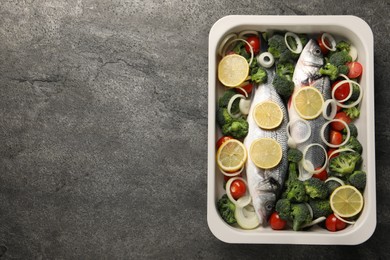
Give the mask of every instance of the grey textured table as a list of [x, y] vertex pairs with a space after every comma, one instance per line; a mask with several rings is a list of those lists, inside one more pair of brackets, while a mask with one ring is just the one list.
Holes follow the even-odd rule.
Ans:
[[[280, 1], [173, 1], [113, 0], [109, 1], [74, 0], [2, 0], [0, 7], [0, 255], [5, 259], [144, 259], [203, 259], [298, 258], [310, 256], [320, 259], [389, 259], [390, 243], [388, 239], [389, 221], [390, 164], [389, 159], [390, 134], [388, 126], [390, 92], [389, 87], [389, 1]], [[375, 74], [378, 222], [374, 235], [364, 244], [356, 246], [230, 245], [219, 241], [209, 231], [206, 220], [207, 132], [207, 112], [208, 34], [212, 24], [220, 18], [230, 14], [274, 14], [278, 15], [331, 14], [351, 14], [363, 18], [373, 29], [375, 40]]]

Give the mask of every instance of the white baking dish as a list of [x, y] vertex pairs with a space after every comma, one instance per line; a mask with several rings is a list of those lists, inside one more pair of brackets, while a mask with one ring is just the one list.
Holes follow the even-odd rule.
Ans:
[[[374, 232], [376, 225], [375, 155], [374, 124], [374, 65], [373, 34], [367, 23], [355, 16], [226, 16], [217, 21], [210, 30], [209, 39], [209, 71], [208, 158], [208, 200], [207, 217], [209, 228], [218, 239], [230, 243], [258, 243], [291, 244], [360, 244], [367, 240]], [[276, 30], [291, 31], [297, 33], [316, 33], [327, 32], [336, 37], [341, 37], [347, 39], [357, 48], [359, 56], [358, 61], [363, 65], [364, 71], [360, 83], [364, 91], [364, 96], [361, 106], [361, 116], [356, 122], [359, 132], [359, 140], [363, 146], [363, 168], [367, 173], [367, 185], [364, 193], [365, 205], [361, 215], [356, 223], [341, 231], [331, 232], [316, 226], [309, 231], [302, 231], [298, 232], [290, 230], [275, 231], [268, 227], [260, 227], [253, 230], [244, 230], [230, 226], [223, 221], [216, 208], [216, 203], [223, 193], [223, 177], [218, 170], [215, 159], [216, 150], [215, 145], [217, 139], [222, 135], [216, 124], [216, 102], [223, 89], [216, 76], [218, 60], [217, 47], [221, 39], [227, 34], [233, 32], [239, 32], [244, 30], [254, 30], [262, 32], [270, 30]]]

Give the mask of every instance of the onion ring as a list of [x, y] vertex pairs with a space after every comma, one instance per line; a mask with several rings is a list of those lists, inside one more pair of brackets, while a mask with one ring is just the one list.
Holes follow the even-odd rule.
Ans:
[[335, 217], [341, 221], [347, 223], [347, 224], [351, 224], [352, 225], [356, 223], [356, 221], [349, 221], [344, 219], [340, 216], [338, 214], [334, 213]]
[[227, 45], [223, 48], [222, 53], [223, 58], [226, 54], [227, 47], [228, 47], [234, 42], [238, 41], [242, 41], [248, 45], [250, 49], [251, 57], [249, 62], [249, 66], [250, 66], [252, 62], [254, 57], [254, 53], [253, 48], [247, 41], [241, 38], [238, 38], [234, 39], [230, 41], [229, 40], [229, 44], [225, 44]]
[[[338, 119], [333, 119], [329, 121], [328, 121], [324, 124], [323, 125], [320, 131], [320, 135], [323, 142], [329, 147], [333, 148], [337, 148], [346, 144], [347, 144], [350, 138], [350, 130], [347, 123], [342, 120]], [[337, 145], [329, 143], [326, 139], [324, 133], [327, 126], [333, 122], [338, 122], [343, 124], [347, 130], [347, 135], [343, 143]]]
[[[329, 99], [327, 100], [326, 100], [323, 106], [323, 117], [328, 120], [332, 120], [334, 118], [337, 113], [337, 104], [335, 100], [333, 99]], [[331, 113], [328, 117], [327, 111], [327, 107], [328, 109], [329, 104], [331, 104]]]
[[[284, 36], [285, 43], [288, 49], [292, 52], [296, 54], [298, 54], [302, 52], [303, 48], [302, 43], [300, 39], [297, 34], [296, 34], [292, 32], [289, 32], [285, 33], [285, 38]], [[295, 41], [297, 45], [297, 49], [295, 50], [294, 51], [288, 43], [287, 39], [289, 36], [294, 38]]]
[[324, 216], [322, 216], [318, 218], [307, 224], [302, 226], [302, 228], [304, 228], [312, 226], [321, 222], [327, 219], [326, 218], [325, 216]]
[[342, 149], [338, 149], [334, 151], [330, 154], [328, 158], [331, 158], [334, 154], [343, 152], [347, 151], [352, 152], [357, 152], [352, 149], [348, 148], [340, 148]]
[[[312, 143], [305, 147], [304, 151], [303, 152], [303, 160], [301, 160], [302, 165], [304, 169], [308, 172], [312, 174], [317, 174], [323, 171], [327, 167], [328, 163], [328, 158], [326, 149], [320, 144], [318, 143]], [[306, 154], [309, 149], [310, 148], [314, 146], [318, 146], [323, 149], [325, 156], [325, 160], [324, 165], [320, 168], [316, 170], [315, 170], [313, 166], [310, 170], [308, 164], [309, 161], [305, 159]]]
[[[288, 141], [289, 139], [292, 144], [299, 144], [304, 142], [308, 140], [311, 135], [311, 128], [308, 122], [305, 120], [299, 118], [293, 121], [289, 121], [287, 124], [287, 129]], [[300, 140], [296, 140], [291, 136], [290, 131], [290, 126], [293, 124], [297, 123], [299, 121], [303, 122], [306, 126], [308, 130], [306, 136]]]
[[231, 173], [226, 172], [220, 168], [219, 169], [223, 175], [227, 176], [228, 177], [233, 177], [237, 176], [242, 173], [242, 172], [244, 168], [244, 165], [239, 171]]
[[[338, 82], [333, 88], [331, 94], [332, 94], [332, 98], [335, 99], [337, 105], [343, 108], [349, 108], [353, 107], [357, 105], [361, 102], [363, 95], [363, 90], [360, 85], [360, 84], [354, 81], [350, 80], [345, 80]], [[354, 84], [359, 87], [360, 91], [358, 99], [354, 102], [348, 105], [341, 103], [334, 98], [335, 90], [340, 86], [346, 82], [350, 82], [348, 83]], [[350, 85], [351, 92], [352, 94], [352, 85]]]
[[218, 47], [218, 53], [220, 56], [224, 56], [223, 53], [224, 48], [226, 44], [230, 41], [234, 39], [237, 39], [237, 34], [233, 33], [226, 35], [224, 39], [223, 39]]
[[[251, 203], [251, 197], [248, 193], [248, 186], [246, 180], [240, 177], [233, 177], [228, 180], [226, 184], [226, 193], [229, 199], [238, 207], [244, 207]], [[235, 181], [236, 180], [240, 180], [244, 182], [246, 186], [246, 195], [245, 195], [237, 200], [235, 200], [232, 196], [230, 191], [230, 187], [233, 181]]]
[[246, 35], [254, 35], [259, 36], [259, 33], [257, 31], [251, 30], [246, 30], [244, 31], [243, 31], [238, 34], [238, 38], [242, 38]]
[[[275, 61], [273, 55], [269, 52], [262, 52], [257, 58], [258, 61], [261, 66], [265, 68], [269, 68], [273, 66]], [[268, 56], [268, 62], [266, 59]]]
[[342, 186], [346, 184], [340, 179], [336, 177], [328, 177], [325, 181], [325, 183], [331, 181], [335, 181], [337, 182]]
[[[321, 39], [323, 46], [324, 44], [324, 47], [331, 51], [336, 51], [336, 42], [332, 35], [331, 35], [328, 33], [324, 33], [321, 35]], [[330, 41], [332, 46], [330, 47], [327, 45], [325, 40], [326, 38]]]
[[227, 106], [227, 110], [230, 116], [234, 117], [232, 118], [237, 118], [241, 116], [241, 113], [240, 112], [236, 114], [233, 115], [231, 112], [231, 110], [233, 103], [236, 100], [234, 99], [240, 98], [244, 98], [245, 100], [245, 96], [241, 94], [236, 94], [232, 96], [229, 101]]

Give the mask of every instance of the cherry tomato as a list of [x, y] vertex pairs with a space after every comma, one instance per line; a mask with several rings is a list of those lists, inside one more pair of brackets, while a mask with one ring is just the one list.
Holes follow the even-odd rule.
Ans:
[[[323, 54], [325, 55], [329, 52], [329, 48], [328, 50], [323, 43], [322, 39], [321, 38], [321, 34], [317, 39], [318, 44]], [[325, 42], [327, 46], [330, 46], [330, 44], [328, 40], [326, 39], [324, 39]]]
[[229, 136], [223, 136], [219, 139], [218, 140], [216, 144], [217, 149], [219, 149], [220, 146], [225, 142], [231, 139], [235, 139], [233, 137]]
[[326, 222], [326, 227], [328, 230], [333, 232], [338, 231], [344, 229], [347, 225], [346, 223], [340, 220], [332, 213], [327, 218], [325, 224]]
[[[252, 46], [254, 54], [257, 54], [260, 50], [260, 41], [258, 36], [251, 36], [247, 38], [246, 41]], [[246, 48], [247, 53], [250, 53], [250, 49], [248, 45], [245, 45], [245, 50]]]
[[343, 109], [341, 106], [337, 105], [337, 107], [336, 111], [339, 112]]
[[[240, 88], [242, 88], [246, 91], [248, 95], [252, 92], [253, 88], [253, 85], [250, 83], [242, 87]], [[239, 88], [235, 88], [236, 92], [245, 96], [246, 94], [240, 89]]]
[[270, 223], [271, 228], [275, 230], [281, 230], [285, 228], [287, 221], [284, 220], [280, 218], [279, 214], [277, 212], [273, 212], [270, 217], [269, 223]]
[[236, 180], [234, 181], [233, 181], [230, 187], [230, 191], [232, 195], [233, 198], [236, 199], [236, 200], [245, 195], [246, 191], [246, 187], [245, 183], [241, 180]]
[[334, 145], [338, 145], [342, 143], [343, 141], [343, 137], [341, 133], [341, 132], [333, 130], [330, 130], [330, 143]]
[[333, 158], [339, 155], [339, 153], [337, 153], [333, 154], [330, 158], [331, 153], [335, 151], [337, 149], [330, 148], [327, 153], [329, 159]]
[[[342, 111], [337, 113], [334, 119], [338, 119], [343, 121], [347, 124], [351, 123], [352, 120], [351, 119], [345, 112]], [[344, 124], [343, 124], [339, 122], [332, 122], [331, 124], [330, 122], [332, 130], [341, 131], [345, 128]]]
[[[323, 181], [325, 181], [328, 177], [327, 171], [325, 169], [319, 173], [315, 174], [312, 175], [312, 177], [319, 179]], [[320, 168], [322, 167], [318, 167], [317, 169], [316, 167], [316, 170]]]
[[348, 78], [353, 79], [357, 78], [362, 74], [363, 68], [361, 64], [362, 63], [356, 62], [351, 62], [347, 63], [349, 70], [349, 71], [347, 75]]
[[[350, 91], [350, 87], [348, 82], [346, 82], [338, 87], [335, 91], [334, 95], [335, 99], [339, 100], [343, 100], [344, 99], [349, 95]], [[335, 85], [339, 83], [341, 81], [337, 81], [332, 84], [332, 90], [335, 86]]]

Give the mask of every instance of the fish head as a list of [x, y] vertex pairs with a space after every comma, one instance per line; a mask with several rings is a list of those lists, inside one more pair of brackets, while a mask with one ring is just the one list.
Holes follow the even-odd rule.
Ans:
[[271, 192], [263, 192], [257, 195], [253, 202], [253, 203], [257, 213], [257, 215], [259, 218], [260, 223], [262, 224], [266, 223], [272, 213], [273, 212], [276, 201], [276, 197], [275, 193]]
[[323, 55], [321, 50], [319, 46], [314, 39], [310, 39], [308, 43], [305, 46], [300, 56], [300, 61], [306, 66], [320, 67], [323, 66], [324, 62]]

